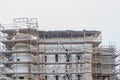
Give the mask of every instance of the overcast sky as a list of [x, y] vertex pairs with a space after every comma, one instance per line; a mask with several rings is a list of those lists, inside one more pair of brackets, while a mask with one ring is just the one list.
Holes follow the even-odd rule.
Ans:
[[38, 18], [39, 24], [39, 28], [42, 30], [84, 30], [82, 29], [91, 30], [98, 30], [102, 31], [102, 40], [104, 45], [110, 44], [108, 43], [111, 42], [115, 42], [118, 48], [120, 47], [120, 0], [0, 0], [0, 23], [4, 24], [8, 24], [12, 23], [12, 19], [14, 18], [27, 17], [34, 18]]

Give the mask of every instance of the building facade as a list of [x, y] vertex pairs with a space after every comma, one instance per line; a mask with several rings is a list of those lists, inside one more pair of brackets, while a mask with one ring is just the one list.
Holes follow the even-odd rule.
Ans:
[[116, 57], [118, 57], [113, 46], [109, 46], [106, 48], [101, 46], [101, 32], [99, 31], [87, 31], [89, 30], [77, 31], [68, 30], [64, 31], [42, 31], [38, 30], [38, 27], [37, 20], [33, 18], [32, 19], [24, 18], [16, 18], [18, 19], [14, 19], [14, 27], [9, 29], [6, 29], [1, 26], [1, 41], [0, 39], [1, 44], [5, 46], [5, 50], [1, 50], [1, 53], [7, 56], [8, 60], [9, 61], [2, 62], [11, 70], [8, 70], [4, 72], [1, 73], [5, 75], [5, 76], [9, 76], [12, 80], [117, 80], [117, 76], [116, 67], [118, 65], [116, 62]]

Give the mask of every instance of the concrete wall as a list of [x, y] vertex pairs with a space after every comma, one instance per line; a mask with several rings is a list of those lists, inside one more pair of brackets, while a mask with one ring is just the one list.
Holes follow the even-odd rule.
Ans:
[[[68, 62], [72, 62], [74, 63], [79, 62], [83, 62], [88, 61], [86, 62], [91, 62], [92, 55], [91, 54], [92, 48], [92, 44], [71, 44], [73, 45], [69, 44], [59, 44], [55, 45], [56, 44], [52, 45], [41, 45], [40, 47], [46, 50], [44, 51], [47, 52], [54, 52], [65, 51], [65, 49], [67, 49], [69, 54], [70, 51], [86, 51], [90, 53], [83, 53], [85, 54], [80, 53], [79, 56], [80, 54], [80, 60], [77, 59], [78, 55], [77, 57], [78, 54], [71, 54], [71, 60]], [[83, 76], [80, 78], [84, 80], [88, 80], [92, 79], [92, 76], [90, 72], [92, 72], [91, 65], [90, 63], [82, 64], [71, 64], [70, 63], [71, 67], [69, 65], [63, 64], [59, 64], [55, 63], [57, 64], [49, 64], [47, 65], [46, 63], [45, 68], [45, 72], [48, 73], [65, 73], [66, 71], [66, 74], [59, 75], [58, 74], [59, 80], [63, 80], [69, 78], [65, 75], [68, 73], [72, 72], [73, 73], [81, 73], [88, 72], [85, 74], [80, 75]], [[55, 54], [47, 54], [45, 55], [47, 58], [47, 63], [52, 62], [50, 63], [54, 63], [56, 62], [55, 59], [55, 57], [56, 59]], [[61, 63], [64, 62], [62, 63], [66, 62], [66, 54], [59, 54], [58, 52], [58, 63], [61, 62]], [[56, 75], [47, 75], [47, 80], [56, 80]], [[79, 74], [72, 74], [70, 78], [73, 80], [78, 80], [78, 76], [77, 75]], [[89, 77], [86, 77], [87, 76]]]

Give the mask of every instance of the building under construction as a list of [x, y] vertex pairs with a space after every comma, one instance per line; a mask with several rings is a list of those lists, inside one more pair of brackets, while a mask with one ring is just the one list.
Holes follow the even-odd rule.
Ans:
[[74, 31], [70, 30], [62, 31], [42, 31], [38, 29], [38, 26], [37, 19], [33, 18], [30, 19], [26, 18], [17, 18], [13, 20], [13, 26], [5, 27], [7, 26], [1, 25], [0, 28], [0, 79], [3, 80], [118, 80], [118, 72], [116, 67], [119, 66], [117, 61], [116, 59], [119, 55], [116, 51], [114, 45], [110, 45], [104, 48], [101, 44], [101, 32], [99, 31], [90, 31], [86, 30], [80, 31]]

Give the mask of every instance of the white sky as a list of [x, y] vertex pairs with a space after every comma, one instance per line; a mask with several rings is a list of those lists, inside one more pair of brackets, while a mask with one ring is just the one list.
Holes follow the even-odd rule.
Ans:
[[120, 5], [120, 0], [0, 0], [0, 22], [3, 24], [7, 24], [12, 23], [12, 19], [15, 18], [23, 17], [38, 18], [39, 22], [39, 25], [40, 29], [45, 30], [84, 30], [82, 29], [91, 30], [98, 30], [102, 31], [103, 42], [105, 45], [110, 43], [108, 42], [115, 42], [119, 49], [120, 45]]

